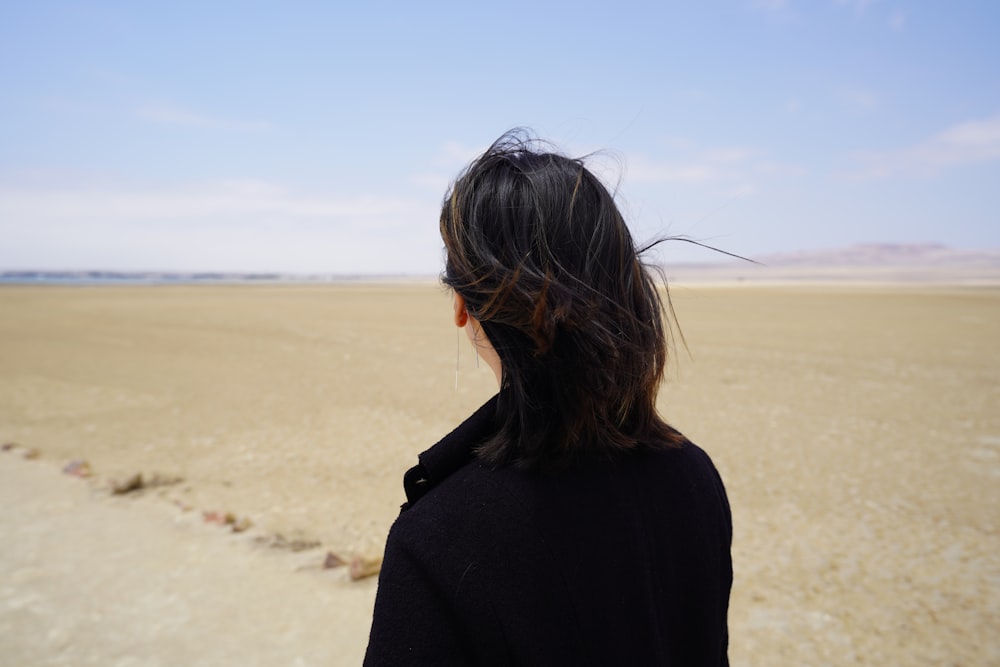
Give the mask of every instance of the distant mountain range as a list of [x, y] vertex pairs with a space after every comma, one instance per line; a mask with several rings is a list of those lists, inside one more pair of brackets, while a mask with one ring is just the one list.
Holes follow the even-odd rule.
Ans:
[[780, 253], [753, 257], [755, 263], [733, 260], [711, 264], [679, 264], [664, 267], [670, 282], [873, 282], [898, 283], [983, 284], [1000, 285], [1000, 249], [978, 250], [955, 249], [941, 244], [886, 244], [859, 244], [841, 248]]
[[986, 250], [967, 250], [951, 248], [942, 244], [859, 244], [841, 248], [766, 255], [752, 258], [768, 266], [865, 266], [910, 265], [932, 266], [949, 265], [982, 266], [1000, 266], [1000, 249]]

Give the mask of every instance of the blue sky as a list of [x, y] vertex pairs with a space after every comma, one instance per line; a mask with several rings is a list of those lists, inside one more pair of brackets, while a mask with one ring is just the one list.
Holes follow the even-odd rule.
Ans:
[[[603, 150], [592, 166], [613, 186], [639, 240], [663, 234], [685, 235], [746, 255], [874, 242], [939, 242], [963, 248], [1000, 248], [1000, 2], [860, 0], [740, 0], [708, 2], [513, 2], [500, 3], [384, 2], [4, 2], [0, 15], [0, 269], [264, 270], [351, 273], [437, 273], [442, 261], [436, 221], [441, 198], [458, 170], [507, 128], [526, 125], [571, 155]], [[670, 243], [659, 255], [663, 261], [714, 261], [719, 256]]]

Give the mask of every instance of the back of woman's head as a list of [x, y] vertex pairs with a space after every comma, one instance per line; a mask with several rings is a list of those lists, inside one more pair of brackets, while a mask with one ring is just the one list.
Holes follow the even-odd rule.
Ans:
[[682, 438], [656, 414], [655, 401], [667, 354], [662, 303], [658, 291], [640, 259], [631, 236], [610, 192], [581, 162], [547, 150], [517, 130], [504, 135], [458, 177], [443, 203], [440, 227], [447, 255], [443, 281], [464, 298], [469, 314], [479, 322], [502, 363], [498, 432], [479, 447], [479, 456], [495, 464], [515, 463], [531, 467], [550, 467], [580, 458], [614, 454], [639, 447], [671, 445]]

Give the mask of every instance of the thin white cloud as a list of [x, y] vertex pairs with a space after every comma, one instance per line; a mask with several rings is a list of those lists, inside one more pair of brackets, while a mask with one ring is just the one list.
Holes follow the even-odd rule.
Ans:
[[663, 185], [658, 190], [662, 193], [667, 190], [677, 201], [699, 199], [703, 202], [695, 212], [678, 209], [672, 211], [682, 219], [700, 220], [706, 215], [705, 209], [712, 210], [721, 202], [729, 202], [766, 193], [773, 184], [801, 178], [807, 171], [799, 165], [774, 161], [764, 149], [742, 145], [716, 146], [700, 146], [690, 139], [682, 137], [670, 137], [660, 141], [662, 154], [671, 156], [670, 160], [652, 159], [647, 155], [631, 156], [625, 162], [626, 168], [623, 179], [625, 191], [633, 193], [631, 186], [648, 184]]
[[110, 219], [161, 219], [178, 220], [205, 218], [221, 219], [234, 218], [244, 219], [248, 216], [281, 219], [297, 218], [364, 219], [402, 213], [411, 205], [408, 201], [379, 196], [336, 197], [295, 193], [280, 185], [254, 181], [228, 181], [212, 185], [170, 189], [135, 190], [122, 188], [52, 189], [12, 189], [0, 187], [0, 213], [6, 220], [69, 218]]
[[880, 99], [877, 94], [869, 90], [857, 87], [843, 87], [836, 91], [836, 96], [842, 105], [851, 111], [865, 113], [876, 110], [880, 105]]
[[657, 144], [672, 152], [694, 152], [698, 150], [699, 146], [698, 142], [688, 137], [673, 135], [666, 135], [661, 137], [657, 140]]
[[264, 270], [353, 272], [436, 271], [440, 256], [435, 202], [374, 194], [336, 195], [300, 192], [275, 183], [252, 181], [232, 181], [170, 188], [134, 188], [110, 185], [70, 187], [0, 185], [0, 233], [7, 241], [0, 250], [0, 267], [57, 268]]
[[629, 160], [627, 167], [627, 181], [632, 182], [673, 183], [702, 183], [715, 182], [721, 179], [722, 174], [715, 166], [705, 163], [673, 163], [655, 162], [641, 157]]
[[766, 160], [753, 163], [751, 170], [753, 174], [766, 177], [787, 178], [792, 178], [804, 176], [808, 173], [808, 169], [803, 165]]
[[1000, 160], [1000, 113], [989, 118], [966, 121], [952, 126], [912, 146], [894, 151], [861, 153], [857, 157], [865, 166], [851, 176], [861, 178], [878, 178], [894, 176], [932, 176], [949, 167], [990, 162]]
[[670, 94], [672, 98], [686, 104], [699, 104], [711, 100], [713, 96], [708, 92], [704, 90], [695, 88], [678, 90]]
[[871, 4], [873, 4], [874, 0], [835, 0], [835, 4], [842, 6], [846, 6], [854, 9], [856, 13], [863, 14]]
[[752, 0], [748, 5], [749, 9], [770, 12], [776, 12], [785, 9], [788, 5], [788, 0]]
[[801, 21], [800, 12], [796, 10], [801, 7], [801, 3], [797, 4], [791, 0], [747, 0], [743, 5], [746, 11], [758, 14], [766, 20], [779, 24], [793, 24]]
[[429, 171], [410, 174], [409, 181], [415, 185], [437, 192], [443, 195], [454, 177], [454, 175], [449, 176], [442, 172], [434, 172]]
[[701, 156], [703, 160], [713, 163], [729, 163], [742, 162], [748, 160], [753, 154], [753, 150], [746, 147], [738, 146], [731, 147], [709, 148], [702, 152]]
[[220, 118], [199, 113], [179, 107], [166, 105], [146, 105], [137, 109], [136, 114], [142, 119], [159, 123], [192, 127], [239, 131], [259, 131], [271, 129], [271, 125], [266, 122]]
[[793, 114], [797, 114], [802, 109], [802, 105], [801, 101], [797, 98], [788, 98], [784, 103], [782, 107], [787, 113]]
[[473, 147], [467, 146], [457, 141], [451, 140], [443, 144], [439, 155], [435, 163], [447, 166], [459, 166], [464, 165], [470, 162], [482, 152], [483, 147]]
[[482, 153], [483, 147], [471, 147], [454, 140], [450, 140], [443, 143], [437, 153], [430, 160], [427, 169], [410, 175], [408, 180], [415, 185], [425, 188], [443, 195], [446, 189], [459, 172], [463, 168]]
[[755, 194], [758, 191], [756, 187], [750, 184], [741, 184], [732, 189], [728, 194], [730, 197], [737, 198], [743, 197]]
[[720, 183], [740, 180], [748, 164], [755, 155], [755, 150], [744, 146], [731, 146], [699, 148], [691, 139], [672, 137], [665, 141], [675, 149], [670, 152], [684, 154], [683, 158], [673, 161], [656, 161], [643, 156], [637, 156], [627, 161], [626, 182], [680, 183], [695, 184]]

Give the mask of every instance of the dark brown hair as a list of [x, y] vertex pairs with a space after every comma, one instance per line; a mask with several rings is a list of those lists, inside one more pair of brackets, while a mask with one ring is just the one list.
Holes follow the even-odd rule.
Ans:
[[502, 363], [498, 431], [478, 448], [479, 456], [492, 464], [517, 464], [527, 467], [550, 467], [583, 457], [606, 456], [635, 448], [673, 446], [684, 438], [659, 417], [654, 404], [667, 356], [663, 303], [610, 191], [578, 160], [551, 151], [519, 129], [505, 134], [461, 173], [445, 197], [439, 226], [447, 254], [443, 282], [464, 298], [470, 315], [479, 321]]

